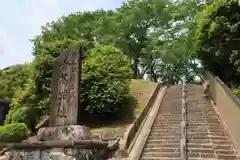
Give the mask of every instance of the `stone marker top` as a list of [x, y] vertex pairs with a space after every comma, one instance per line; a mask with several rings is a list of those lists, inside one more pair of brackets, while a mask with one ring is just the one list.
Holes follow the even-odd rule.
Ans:
[[79, 112], [79, 89], [81, 69], [82, 60], [82, 56], [85, 49], [81, 47], [74, 47], [65, 52], [61, 53], [59, 57], [57, 57], [54, 63], [52, 77], [52, 87], [50, 115], [50, 127], [56, 126], [73, 125], [77, 125]]

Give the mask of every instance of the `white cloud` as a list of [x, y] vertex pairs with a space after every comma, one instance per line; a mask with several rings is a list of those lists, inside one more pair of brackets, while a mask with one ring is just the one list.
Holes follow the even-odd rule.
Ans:
[[57, 19], [63, 15], [79, 11], [89, 10], [93, 10], [101, 8], [108, 9], [112, 9], [120, 6], [125, 0], [87, 0], [89, 1], [81, 0], [23, 0], [1, 0], [0, 3], [0, 53], [3, 52], [3, 54], [0, 54], [0, 68], [17, 63], [23, 63], [29, 61], [33, 58], [31, 54], [32, 48], [32, 44], [28, 41], [34, 36], [40, 33], [42, 27], [45, 23], [50, 22]]

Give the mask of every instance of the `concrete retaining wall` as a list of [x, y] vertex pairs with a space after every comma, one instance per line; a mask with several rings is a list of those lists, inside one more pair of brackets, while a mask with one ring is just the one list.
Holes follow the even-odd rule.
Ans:
[[209, 80], [209, 91], [208, 93], [212, 99], [215, 103], [215, 104], [220, 116], [220, 118], [226, 125], [228, 131], [234, 142], [236, 150], [240, 153], [240, 124], [239, 126], [240, 118], [240, 99], [234, 95], [231, 91], [219, 78], [208, 72], [206, 75], [205, 80]]

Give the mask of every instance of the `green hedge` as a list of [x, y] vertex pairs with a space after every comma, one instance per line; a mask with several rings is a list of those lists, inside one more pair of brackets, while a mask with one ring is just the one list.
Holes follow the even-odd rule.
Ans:
[[99, 45], [92, 49], [89, 54], [87, 59], [84, 61], [83, 66], [82, 84], [81, 87], [82, 104], [87, 112], [91, 114], [92, 113], [96, 114], [114, 113], [118, 112], [123, 106], [128, 99], [130, 95], [129, 91], [129, 87], [131, 80], [132, 75], [131, 64], [130, 60], [128, 58], [121, 50], [111, 46], [105, 45]]
[[2, 126], [0, 126], [0, 142], [19, 142], [23, 140], [28, 136], [29, 132], [27, 127], [25, 123], [11, 123], [13, 124], [9, 124]]
[[41, 109], [39, 108], [23, 107], [18, 109], [12, 114], [12, 115], [11, 123], [17, 123], [22, 122], [26, 124], [29, 129], [31, 129], [31, 131], [34, 131], [36, 124], [41, 115]]

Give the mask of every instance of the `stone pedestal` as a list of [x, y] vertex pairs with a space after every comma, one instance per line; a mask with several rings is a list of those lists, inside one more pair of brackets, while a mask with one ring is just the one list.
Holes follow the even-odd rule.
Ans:
[[65, 125], [67, 126], [55, 127], [47, 127], [39, 129], [37, 136], [40, 141], [45, 141], [62, 140], [89, 140], [93, 138], [90, 128], [86, 127], [87, 126], [73, 125]]

